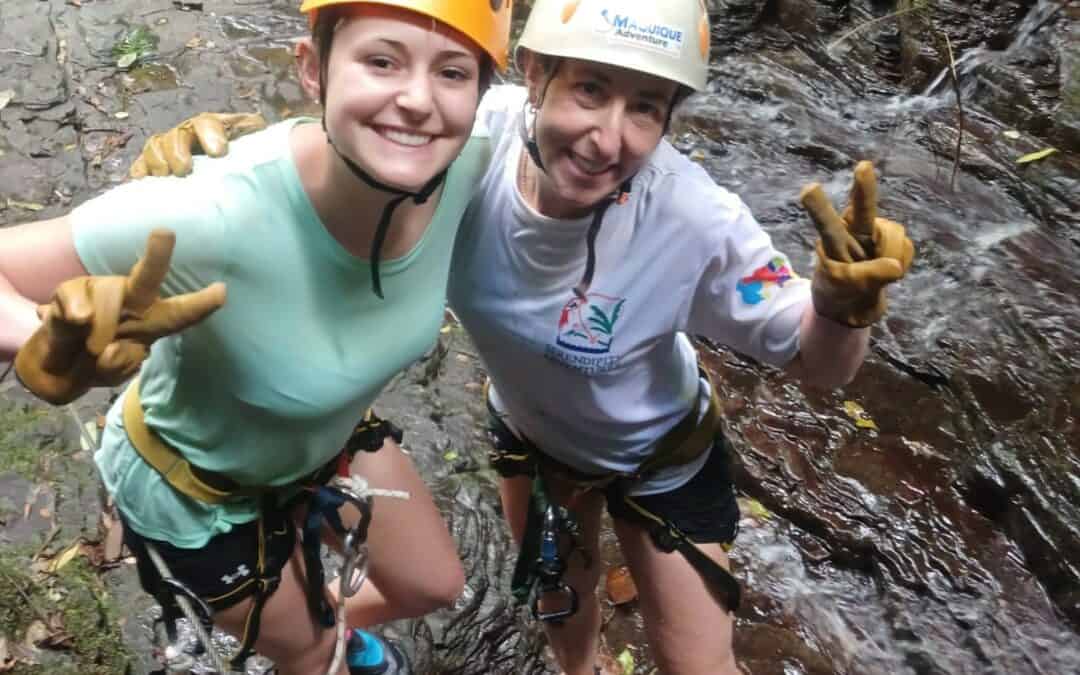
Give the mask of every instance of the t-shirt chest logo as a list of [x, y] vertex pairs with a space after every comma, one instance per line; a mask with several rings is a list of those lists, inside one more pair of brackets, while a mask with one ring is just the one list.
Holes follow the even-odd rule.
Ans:
[[554, 343], [548, 343], [545, 348], [545, 357], [588, 375], [594, 375], [612, 370], [619, 364], [620, 356], [611, 352], [617, 329], [626, 299], [594, 292], [587, 294], [584, 299], [575, 297], [568, 301], [560, 311]]
[[592, 354], [606, 354], [610, 351], [625, 299], [597, 293], [590, 293], [583, 299], [575, 297], [565, 304], [560, 314], [557, 327], [556, 344], [561, 347], [574, 352]]

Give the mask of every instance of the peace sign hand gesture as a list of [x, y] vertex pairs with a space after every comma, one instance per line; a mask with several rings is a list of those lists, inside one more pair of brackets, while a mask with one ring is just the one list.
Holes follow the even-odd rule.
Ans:
[[164, 299], [159, 297], [159, 288], [167, 273], [175, 241], [175, 235], [169, 230], [156, 229], [148, 236], [146, 252], [127, 276], [87, 276], [71, 279], [58, 286], [51, 302], [38, 308], [42, 324], [20, 349], [15, 358], [16, 373], [24, 385], [40, 398], [57, 405], [73, 401], [93, 386], [111, 386], [119, 384], [134, 374], [148, 354], [150, 345], [159, 338], [179, 332], [201, 321], [225, 303], [225, 285], [219, 282], [195, 292]]
[[842, 217], [835, 210], [817, 182], [804, 187], [800, 195], [801, 202], [810, 215], [820, 236], [816, 245], [817, 259], [812, 286], [813, 302], [818, 313], [835, 321], [857, 328], [869, 326], [884, 316], [887, 305], [884, 287], [901, 279], [910, 267], [914, 256], [914, 246], [899, 223], [877, 216], [877, 185], [872, 163], [864, 160], [856, 166], [850, 202]]

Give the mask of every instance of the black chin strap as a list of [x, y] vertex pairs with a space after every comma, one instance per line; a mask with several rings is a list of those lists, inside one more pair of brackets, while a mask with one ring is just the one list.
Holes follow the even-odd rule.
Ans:
[[384, 206], [373, 240], [371, 259], [373, 292], [382, 300], [383, 296], [379, 268], [382, 246], [387, 235], [393, 214], [397, 207], [407, 199], [411, 198], [416, 205], [424, 204], [445, 180], [448, 169], [443, 170], [431, 179], [417, 192], [410, 192], [390, 186], [377, 180], [338, 150], [327, 131], [324, 116], [323, 128], [330, 146], [354, 175], [367, 185], [377, 190], [397, 195]]
[[632, 176], [624, 181], [615, 192], [607, 197], [595, 207], [593, 218], [587, 233], [587, 257], [586, 268], [582, 278], [578, 285], [574, 287], [573, 291], [578, 298], [585, 300], [594, 275], [596, 263], [596, 241], [605, 213], [612, 204], [622, 204], [628, 199], [631, 188]]
[[519, 129], [520, 134], [525, 148], [533, 162], [542, 171], [546, 171], [541, 157], [539, 147], [532, 129], [529, 128], [526, 114], [522, 114]]

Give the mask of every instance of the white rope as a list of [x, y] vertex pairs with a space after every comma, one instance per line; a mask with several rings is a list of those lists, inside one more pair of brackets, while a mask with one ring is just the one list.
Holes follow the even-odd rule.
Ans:
[[[233, 672], [231, 668], [227, 668], [211, 641], [210, 637], [206, 632], [200, 620], [195, 613], [187, 598], [180, 594], [174, 594], [174, 598], [177, 602], [182, 612], [190, 623], [198, 638], [204, 646], [219, 673]], [[164, 579], [172, 579], [173, 577], [165, 562], [153, 544], [144, 540], [145, 547], [160, 576]]]
[[[346, 538], [345, 547], [345, 555], [339, 575], [339, 596], [336, 617], [336, 641], [333, 659], [326, 675], [337, 675], [345, 654], [345, 648], [347, 641], [346, 618], [346, 599], [353, 596], [359, 591], [367, 577], [369, 560], [366, 541], [355, 544], [355, 552], [350, 533]], [[371, 488], [363, 477], [358, 475], [338, 476], [330, 480], [330, 486], [340, 490], [359, 501], [369, 501], [376, 496], [409, 499], [411, 495], [406, 491], [390, 490]], [[355, 554], [356, 560], [350, 560]]]

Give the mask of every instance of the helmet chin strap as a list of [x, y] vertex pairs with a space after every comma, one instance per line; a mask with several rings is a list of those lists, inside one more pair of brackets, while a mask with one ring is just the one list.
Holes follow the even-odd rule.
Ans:
[[449, 168], [443, 170], [432, 178], [418, 192], [409, 192], [380, 182], [343, 154], [333, 142], [327, 129], [324, 115], [322, 123], [328, 144], [356, 177], [369, 186], [377, 190], [395, 195], [383, 208], [374, 236], [371, 255], [372, 281], [373, 291], [380, 299], [384, 298], [382, 290], [379, 269], [381, 250], [389, 228], [394, 211], [405, 200], [411, 198], [416, 205], [424, 204], [445, 180]]
[[[586, 267], [581, 280], [572, 290], [579, 299], [585, 300], [594, 275], [596, 264], [596, 241], [604, 216], [611, 205], [616, 203], [621, 204], [627, 202], [635, 174], [626, 178], [617, 189], [603, 199], [594, 207], [592, 220], [586, 235], [587, 251]], [[530, 158], [540, 171], [546, 173], [535, 134], [535, 113], [531, 128], [524, 113], [521, 117], [520, 132], [524, 146]]]

